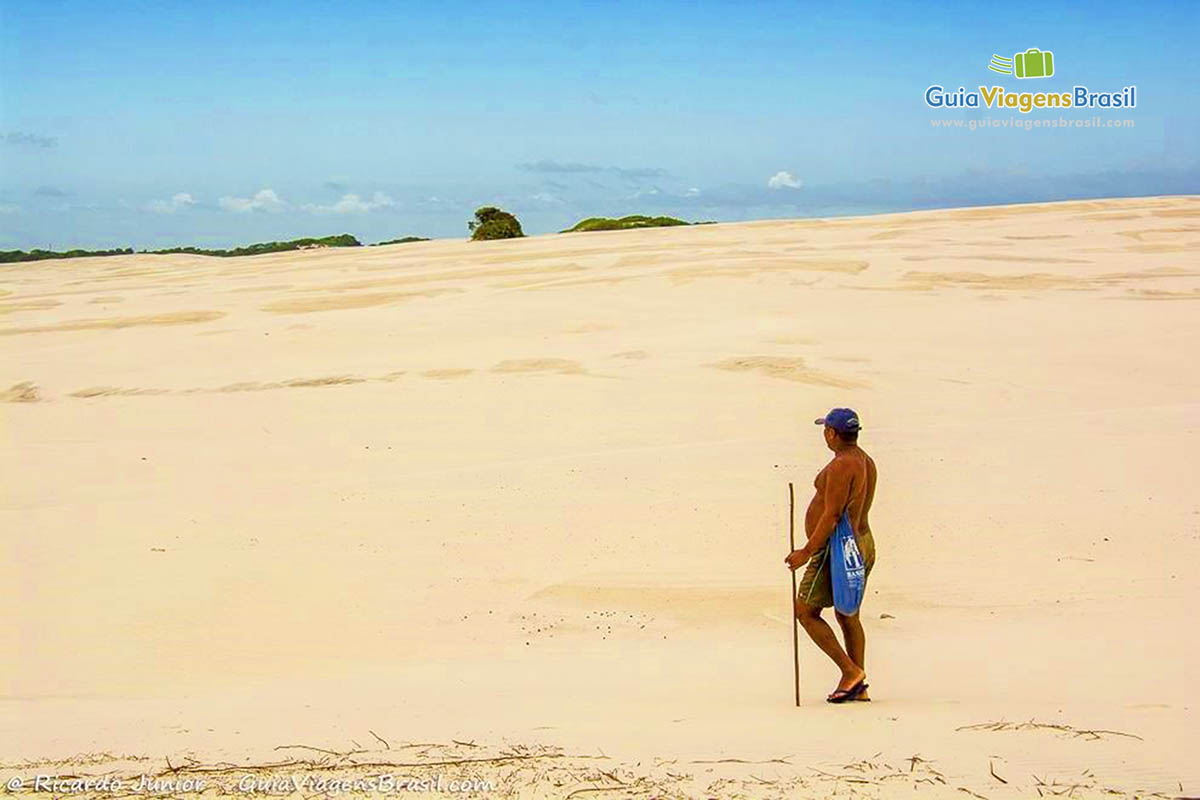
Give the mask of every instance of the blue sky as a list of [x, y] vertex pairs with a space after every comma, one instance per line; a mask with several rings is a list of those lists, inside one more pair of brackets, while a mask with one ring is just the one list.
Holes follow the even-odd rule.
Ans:
[[[952, 12], [935, 3], [611, 2], [602, 3], [192, 2], [73, 2], [6, 0], [0, 4], [0, 248], [222, 245], [348, 232], [367, 242], [403, 236], [458, 237], [478, 205], [499, 205], [517, 214], [529, 234], [555, 231], [587, 216], [661, 212], [692, 220], [814, 216], [1070, 198], [1200, 192], [1200, 3], [961, 3]], [[1138, 108], [1100, 112], [1103, 119], [1134, 119], [1133, 129], [934, 129], [930, 119], [1020, 118], [1010, 110], [932, 110], [922, 100], [927, 85], [996, 85], [1011, 91], [1069, 91], [1076, 83], [1105, 91], [1138, 86]], [[1031, 46], [1054, 51], [1056, 75], [1044, 80], [1019, 80], [987, 71], [991, 54], [1011, 55]], [[1086, 119], [1097, 113], [1071, 109], [1061, 116]]]

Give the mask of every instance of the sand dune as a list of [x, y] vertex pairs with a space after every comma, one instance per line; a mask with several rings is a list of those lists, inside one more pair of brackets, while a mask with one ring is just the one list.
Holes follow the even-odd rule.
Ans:
[[[6, 265], [0, 285], [3, 558], [0, 771], [230, 776], [205, 770], [226, 761], [265, 776], [298, 771], [353, 777], [373, 770], [486, 777], [510, 796], [821, 797], [836, 794], [937, 797], [1200, 793], [1192, 752], [1200, 653], [1189, 621], [1197, 606], [1200, 511], [1197, 500], [1200, 197], [1164, 197], [542, 236], [503, 242], [436, 241], [222, 259], [143, 255]], [[873, 702], [840, 709], [821, 702], [836, 674], [811, 645], [803, 649], [803, 708], [792, 707], [786, 530], [787, 482], [795, 481], [801, 504], [827, 454], [811, 420], [833, 405], [856, 406], [882, 477], [873, 518], [879, 558], [864, 609]]]

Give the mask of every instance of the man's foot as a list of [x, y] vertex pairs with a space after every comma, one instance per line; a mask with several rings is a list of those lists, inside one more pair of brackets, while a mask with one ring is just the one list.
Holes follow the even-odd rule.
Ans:
[[868, 685], [861, 680], [850, 688], [845, 690], [839, 689], [827, 697], [827, 702], [834, 703], [843, 703], [857, 700], [866, 689]]
[[844, 702], [850, 699], [854, 699], [862, 693], [867, 687], [865, 683], [865, 670], [857, 669], [853, 672], [843, 675], [835, 691], [828, 696], [827, 700], [831, 702]]
[[865, 679], [866, 675], [865, 670], [856, 667], [853, 672], [843, 673], [835, 691], [844, 691], [848, 690]]

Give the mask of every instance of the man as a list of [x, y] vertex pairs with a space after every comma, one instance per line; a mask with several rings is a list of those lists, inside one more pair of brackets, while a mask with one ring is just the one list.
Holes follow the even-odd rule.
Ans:
[[877, 473], [874, 462], [857, 444], [860, 425], [858, 415], [852, 409], [836, 408], [814, 423], [824, 426], [824, 439], [834, 457], [818, 474], [814, 483], [816, 491], [805, 515], [806, 545], [786, 556], [785, 563], [793, 571], [808, 563], [795, 599], [795, 614], [812, 641], [841, 669], [841, 680], [826, 700], [835, 704], [855, 700], [868, 700], [865, 666], [865, 636], [857, 613], [849, 617], [834, 610], [845, 641], [844, 649], [827, 622], [821, 617], [822, 609], [833, 605], [832, 581], [829, 570], [827, 543], [842, 513], [846, 509], [868, 577], [874, 563], [875, 551], [868, 516], [875, 489]]

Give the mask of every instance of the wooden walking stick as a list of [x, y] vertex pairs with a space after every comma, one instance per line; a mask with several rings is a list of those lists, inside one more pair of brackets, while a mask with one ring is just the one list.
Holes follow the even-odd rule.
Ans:
[[[800, 707], [800, 672], [798, 650], [798, 621], [795, 611], [795, 603], [797, 595], [796, 572], [791, 569], [791, 593], [789, 605], [789, 612], [793, 622], [793, 650], [795, 697], [795, 706]], [[789, 500], [789, 534], [790, 552], [795, 552], [794, 521], [794, 488], [792, 482], [788, 482]]]

